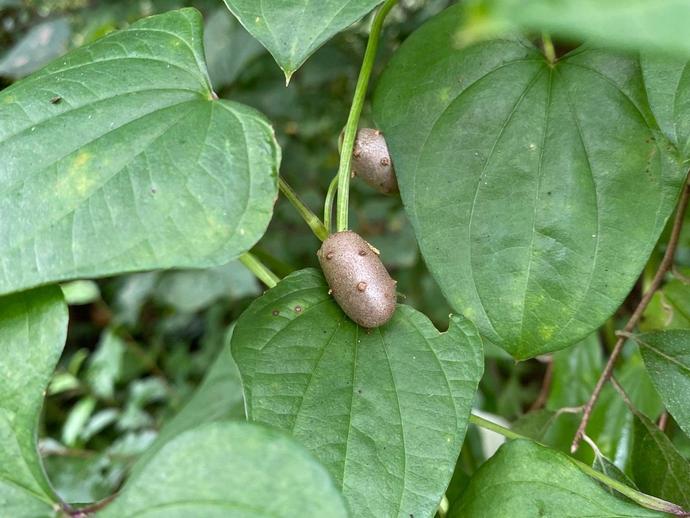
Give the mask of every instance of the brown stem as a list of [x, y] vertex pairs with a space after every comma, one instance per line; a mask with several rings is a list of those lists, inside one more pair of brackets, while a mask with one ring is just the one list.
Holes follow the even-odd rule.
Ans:
[[76, 509], [66, 503], [61, 507], [65, 514], [71, 518], [87, 518], [98, 511], [106, 507], [118, 494], [113, 494], [97, 502], [81, 508]]
[[672, 266], [682, 227], [690, 193], [690, 184], [687, 179], [679, 200], [669, 242], [662, 260], [656, 273], [650, 284], [617, 340], [606, 365], [595, 387], [589, 400], [584, 407], [582, 418], [571, 445], [571, 453], [575, 453], [579, 447], [583, 435], [585, 431], [593, 409], [605, 384], [611, 377], [613, 369], [627, 337], [622, 333], [630, 334], [637, 325], [653, 296], [663, 282], [665, 275]]
[[662, 432], [665, 431], [668, 419], [668, 412], [664, 410], [659, 418], [657, 426]]
[[546, 366], [541, 388], [538, 396], [529, 409], [530, 412], [537, 410], [544, 406], [547, 400], [550, 390], [553, 374], [553, 358], [549, 356], [545, 358]]

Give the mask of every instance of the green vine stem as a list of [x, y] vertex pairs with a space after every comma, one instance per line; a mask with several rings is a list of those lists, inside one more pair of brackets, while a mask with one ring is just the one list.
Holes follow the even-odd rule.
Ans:
[[556, 60], [556, 55], [554, 46], [551, 38], [548, 34], [544, 33], [542, 35], [543, 48], [544, 54], [549, 63], [553, 65]]
[[349, 183], [350, 179], [352, 154], [359, 122], [366, 95], [369, 81], [377, 52], [381, 31], [385, 17], [399, 0], [386, 0], [377, 12], [373, 21], [368, 42], [356, 86], [352, 104], [345, 129], [338, 173], [337, 212], [336, 224], [338, 231], [348, 230]]
[[[638, 491], [620, 482], [609, 477], [586, 464], [572, 457], [567, 456], [568, 459], [580, 469], [584, 473], [627, 497], [638, 504], [646, 508], [684, 517], [690, 516], [690, 515], [678, 505]], [[469, 419], [471, 423], [504, 436], [509, 439], [520, 439], [529, 440], [538, 444], [540, 443], [491, 421], [481, 417], [475, 414], [471, 414]]]
[[262, 282], [269, 288], [272, 288], [276, 286], [281, 279], [271, 271], [255, 256], [248, 252], [239, 257], [240, 262], [246, 267]]
[[296, 192], [282, 177], [279, 177], [279, 186], [280, 190], [289, 202], [295, 207], [314, 234], [320, 241], [324, 241], [328, 237], [329, 233], [320, 219], [309, 209]]
[[339, 177], [335, 176], [332, 180], [327, 191], [324, 206], [324, 217], [323, 221], [329, 236], [332, 232], [332, 220], [333, 204], [337, 190]]

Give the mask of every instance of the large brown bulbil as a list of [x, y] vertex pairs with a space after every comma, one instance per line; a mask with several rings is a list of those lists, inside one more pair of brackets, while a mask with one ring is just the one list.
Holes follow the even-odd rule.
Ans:
[[355, 322], [364, 328], [376, 328], [388, 322], [394, 313], [396, 306], [396, 283], [391, 277], [378, 256], [363, 238], [351, 231], [344, 231], [333, 234], [326, 239], [317, 253], [324, 275], [331, 289], [332, 295], [345, 313]]
[[353, 152], [352, 169], [353, 173], [375, 189], [384, 194], [395, 194], [399, 191], [395, 172], [385, 139], [380, 131], [369, 128], [360, 128], [358, 132]]

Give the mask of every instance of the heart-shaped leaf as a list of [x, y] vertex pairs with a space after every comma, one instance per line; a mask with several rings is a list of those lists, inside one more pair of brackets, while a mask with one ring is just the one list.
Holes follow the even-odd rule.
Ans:
[[242, 376], [248, 418], [287, 430], [317, 455], [340, 485], [354, 516], [431, 516], [436, 509], [450, 480], [465, 433], [471, 405], [483, 368], [480, 339], [473, 325], [461, 317], [452, 317], [449, 330], [440, 335], [426, 317], [407, 306], [399, 305], [392, 320], [384, 326], [371, 330], [362, 329], [348, 319], [333, 300], [321, 273], [314, 270], [302, 270], [291, 275], [254, 302], [238, 321], [232, 340], [232, 350]]
[[44, 394], [61, 354], [66, 338], [68, 313], [59, 288], [51, 287], [0, 298], [0, 507], [3, 515], [15, 518], [52, 516], [58, 499], [45, 476], [37, 450], [36, 438]]
[[613, 518], [631, 517], [640, 518], [665, 516], [663, 514], [647, 510], [611, 495], [594, 480], [586, 475], [564, 454], [526, 440], [515, 440], [507, 443], [476, 472], [461, 500], [448, 514], [452, 518], [469, 516], [476, 518], [503, 516], [518, 518], [531, 518], [539, 516], [553, 516]]
[[333, 36], [364, 16], [384, 0], [320, 0], [316, 2], [312, 0], [225, 0], [226, 5], [248, 31], [263, 44], [272, 55], [289, 80], [293, 73], [305, 62], [308, 57]]
[[200, 14], [192, 9], [185, 9], [145, 19], [82, 48], [0, 92], [0, 294], [68, 278], [101, 276], [128, 271], [179, 266], [201, 266], [224, 263], [250, 248], [262, 235], [270, 219], [277, 190], [277, 171], [280, 153], [271, 128], [261, 115], [248, 107], [225, 101], [214, 101], [204, 66]]
[[657, 129], [647, 105], [639, 64], [633, 59], [604, 51], [580, 49], [551, 66], [533, 46], [518, 41], [496, 40], [464, 47], [458, 33], [462, 10], [460, 5], [448, 9], [413, 34], [395, 55], [380, 82], [375, 97], [375, 116], [387, 138], [405, 204], [426, 261], [452, 307], [474, 321], [486, 337], [520, 360], [563, 348], [592, 333], [618, 308], [636, 280], [674, 206], [685, 171]]
[[654, 49], [671, 53], [690, 55], [690, 41], [687, 37], [687, 28], [690, 23], [690, 4], [685, 0], [573, 0], [485, 0], [483, 16], [495, 24], [510, 27], [516, 26], [533, 31], [544, 31], [568, 38], [590, 39], [594, 41], [627, 49]]
[[669, 331], [647, 333], [634, 338], [638, 343], [642, 357], [655, 387], [659, 393], [666, 407], [683, 431], [690, 437], [690, 331], [684, 330], [667, 330]]
[[288, 518], [299, 516], [311, 517], [324, 516], [343, 518], [348, 516], [344, 501], [324, 468], [302, 447], [276, 431], [245, 423], [226, 422], [206, 424], [184, 433], [165, 445], [138, 475], [131, 477], [116, 500], [96, 516], [106, 518], [115, 518], [139, 516], [164, 518], [203, 517], [214, 518], [260, 516]]

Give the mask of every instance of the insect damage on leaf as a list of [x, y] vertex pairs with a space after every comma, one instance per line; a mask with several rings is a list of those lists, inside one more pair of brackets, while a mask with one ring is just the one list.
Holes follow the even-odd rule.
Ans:
[[389, 195], [399, 193], [398, 185], [393, 165], [384, 136], [379, 130], [368, 128], [362, 128], [358, 130], [353, 155], [352, 168], [353, 174], [361, 178], [370, 186], [383, 194]]
[[361, 236], [351, 231], [344, 231], [333, 234], [326, 239], [317, 253], [324, 275], [331, 289], [332, 294], [343, 311], [355, 322], [364, 328], [376, 328], [389, 321], [396, 309], [396, 282], [391, 277], [378, 256]]

